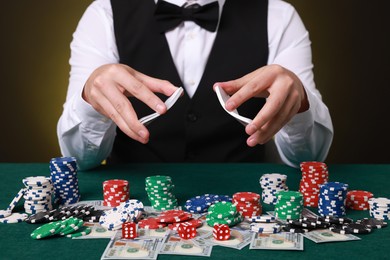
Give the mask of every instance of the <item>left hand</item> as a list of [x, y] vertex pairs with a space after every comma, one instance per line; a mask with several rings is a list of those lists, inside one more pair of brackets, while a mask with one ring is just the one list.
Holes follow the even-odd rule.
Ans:
[[266, 98], [266, 103], [253, 120], [252, 123], [246, 126], [245, 130], [248, 135], [247, 144], [252, 147], [258, 144], [263, 144], [269, 141], [284, 125], [288, 123], [295, 114], [305, 111], [309, 109], [309, 105], [306, 93], [302, 83], [294, 73], [279, 65], [267, 65], [256, 70], [238, 79], [230, 81], [215, 83], [214, 86], [219, 86], [225, 90], [229, 95], [232, 95], [226, 103], [226, 109], [231, 111], [237, 108], [246, 101], [253, 97], [261, 97]]

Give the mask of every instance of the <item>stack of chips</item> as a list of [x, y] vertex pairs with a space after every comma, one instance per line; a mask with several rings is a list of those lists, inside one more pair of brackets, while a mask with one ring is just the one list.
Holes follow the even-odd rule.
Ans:
[[201, 214], [206, 213], [209, 207], [213, 204], [217, 202], [224, 201], [231, 202], [233, 198], [229, 197], [231, 196], [225, 195], [203, 194], [205, 195], [201, 195], [193, 197], [187, 200], [184, 206], [185, 209], [189, 212], [197, 214]]
[[253, 217], [254, 216], [258, 216], [262, 214], [262, 206], [260, 200], [261, 198], [259, 194], [252, 192], [238, 192], [234, 194], [233, 195], [232, 202], [233, 202], [241, 216], [247, 219], [249, 219]]
[[170, 176], [154, 175], [156, 176], [150, 176], [145, 179], [145, 189], [147, 192], [152, 207], [157, 210], [169, 210], [174, 209], [178, 206], [178, 202], [175, 196], [172, 192], [174, 185]]
[[374, 196], [372, 192], [360, 190], [350, 190], [352, 191], [348, 191], [346, 201], [346, 206], [351, 209], [356, 210], [369, 210], [369, 206], [368, 201]]
[[217, 202], [208, 208], [208, 212], [206, 217], [206, 221], [209, 226], [214, 227], [215, 224], [225, 224], [229, 226], [233, 226], [241, 222], [243, 219], [239, 212], [237, 210], [235, 205], [230, 202], [222, 201], [221, 202]]
[[271, 173], [267, 174], [263, 174], [260, 179], [259, 182], [261, 186], [262, 190], [262, 198], [263, 202], [267, 204], [274, 205], [277, 201], [276, 193], [280, 191], [288, 191], [288, 188], [286, 184], [287, 177], [288, 176], [283, 174], [277, 173]]
[[75, 157], [59, 157], [55, 158], [52, 158], [50, 162], [51, 179], [54, 187], [55, 197], [56, 201], [61, 205], [67, 205], [76, 203], [80, 200], [80, 196], [78, 183], [77, 172], [77, 162]]
[[300, 219], [303, 208], [303, 196], [300, 192], [296, 191], [281, 191], [277, 193], [277, 201], [275, 205], [275, 217], [283, 220], [290, 219], [294, 220], [295, 219]]
[[370, 216], [373, 218], [380, 220], [389, 220], [390, 216], [390, 199], [382, 197], [377, 197], [379, 198], [372, 198], [368, 201], [370, 209]]
[[52, 183], [50, 179], [43, 176], [37, 176], [33, 177], [28, 177], [23, 180], [23, 184], [27, 187], [23, 194], [25, 200], [24, 207], [26, 213], [31, 214], [35, 214], [39, 212], [44, 212], [52, 209], [52, 199], [53, 187]]
[[314, 162], [303, 162], [300, 164], [302, 175], [302, 177], [300, 182], [299, 191], [303, 194], [304, 198], [304, 206], [314, 207], [318, 207], [318, 200], [320, 192], [320, 185], [324, 184], [324, 183], [328, 182], [328, 178], [329, 176], [327, 166], [324, 162], [318, 162], [312, 161]]
[[104, 199], [103, 204], [104, 206], [115, 207], [128, 200], [130, 195], [129, 192], [129, 182], [126, 180], [113, 179], [111, 180], [107, 180], [103, 182], [103, 197]]
[[346, 196], [348, 188], [348, 184], [337, 182], [329, 182], [320, 186], [320, 192], [318, 204], [318, 213], [322, 216], [331, 216], [340, 217], [346, 215], [346, 209], [345, 204]]

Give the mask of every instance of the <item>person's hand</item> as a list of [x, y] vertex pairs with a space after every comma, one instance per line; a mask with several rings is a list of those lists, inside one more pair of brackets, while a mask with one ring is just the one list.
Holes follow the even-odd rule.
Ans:
[[228, 94], [232, 95], [226, 103], [226, 109], [231, 111], [237, 108], [246, 101], [253, 97], [262, 97], [266, 98], [266, 103], [256, 116], [251, 123], [246, 126], [245, 130], [248, 135], [247, 144], [252, 147], [258, 144], [263, 144], [267, 142], [296, 114], [307, 110], [309, 106], [306, 93], [301, 82], [294, 73], [278, 65], [267, 65], [252, 72], [239, 79], [226, 82], [215, 83], [214, 86], [219, 86], [225, 90]]
[[167, 110], [165, 103], [158, 97], [153, 92], [161, 93], [167, 96], [171, 96], [177, 88], [167, 81], [150, 77], [139, 72], [125, 65], [119, 64], [108, 64], [98, 68], [91, 74], [86, 83], [83, 90], [83, 99], [87, 102], [98, 112], [113, 120], [120, 129], [131, 138], [142, 143], [147, 143], [149, 139], [149, 132], [145, 126], [138, 121], [137, 115], [127, 97], [133, 96], [146, 104], [152, 109], [160, 114], [164, 114]]

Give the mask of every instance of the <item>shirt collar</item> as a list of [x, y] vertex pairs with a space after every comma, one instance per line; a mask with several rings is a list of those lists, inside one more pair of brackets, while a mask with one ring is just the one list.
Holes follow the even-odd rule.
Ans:
[[[165, 1], [179, 6], [183, 6], [187, 1], [185, 0], [163, 0]], [[203, 5], [208, 4], [212, 2], [215, 2], [215, 0], [197, 0], [194, 2], [200, 5]], [[218, 0], [219, 4], [219, 6], [223, 6], [226, 0]], [[156, 4], [158, 0], [155, 0]]]

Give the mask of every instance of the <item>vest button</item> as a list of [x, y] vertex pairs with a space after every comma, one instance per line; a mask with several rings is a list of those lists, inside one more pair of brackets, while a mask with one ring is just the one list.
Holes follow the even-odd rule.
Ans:
[[187, 114], [187, 119], [188, 121], [193, 122], [197, 121], [198, 118], [197, 115], [194, 114], [194, 113], [191, 113]]

